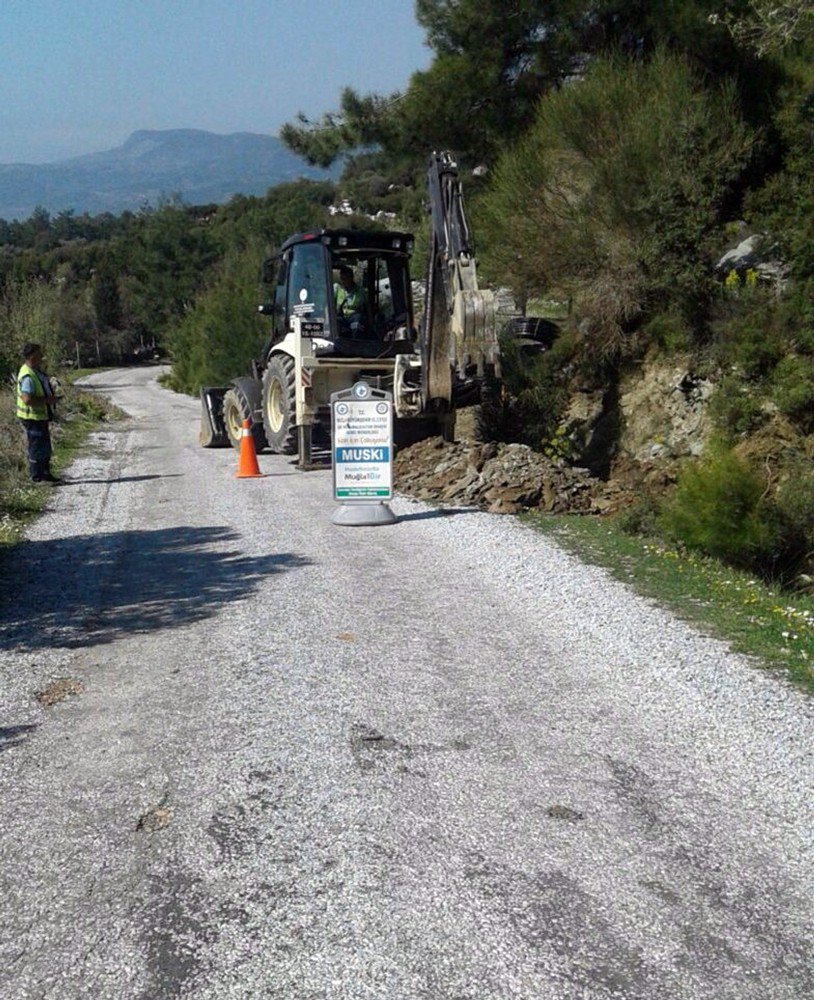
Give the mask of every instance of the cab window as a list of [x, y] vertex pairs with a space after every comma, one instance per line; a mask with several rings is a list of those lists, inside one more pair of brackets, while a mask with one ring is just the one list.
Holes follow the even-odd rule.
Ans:
[[293, 249], [288, 278], [288, 317], [297, 315], [314, 319], [321, 319], [328, 325], [328, 296], [327, 273], [323, 245], [315, 242], [296, 245]]
[[284, 336], [286, 331], [286, 294], [288, 270], [288, 261], [286, 257], [279, 261], [276, 274], [276, 281], [274, 293], [274, 308], [273, 323], [276, 334]]

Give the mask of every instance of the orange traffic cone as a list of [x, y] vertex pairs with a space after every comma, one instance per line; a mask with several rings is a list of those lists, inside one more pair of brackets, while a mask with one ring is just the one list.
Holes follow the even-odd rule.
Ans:
[[235, 478], [255, 478], [263, 476], [259, 468], [250, 421], [247, 419], [243, 421], [242, 428], [238, 467]]

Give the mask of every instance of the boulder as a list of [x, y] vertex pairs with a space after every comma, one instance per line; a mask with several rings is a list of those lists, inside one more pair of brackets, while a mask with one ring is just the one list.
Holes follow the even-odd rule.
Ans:
[[[790, 268], [785, 262], [777, 257], [777, 247], [766, 240], [765, 234], [755, 233], [740, 239], [738, 243], [723, 254], [715, 266], [715, 271], [722, 280], [733, 270], [743, 277], [747, 271], [752, 270], [757, 274], [758, 279], [771, 285], [778, 291], [782, 291], [788, 281], [790, 274]], [[747, 228], [743, 225], [742, 232]]]
[[719, 260], [716, 265], [716, 271], [726, 276], [732, 269], [741, 272], [755, 267], [760, 260], [759, 250], [762, 240], [761, 234], [752, 234], [739, 242], [736, 246], [727, 251]]

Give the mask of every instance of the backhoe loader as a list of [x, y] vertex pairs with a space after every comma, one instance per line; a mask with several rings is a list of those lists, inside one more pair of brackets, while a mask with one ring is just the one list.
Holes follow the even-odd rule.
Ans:
[[478, 288], [476, 268], [457, 167], [449, 152], [432, 155], [428, 171], [429, 212], [432, 220], [423, 318], [418, 330], [415, 325], [409, 266], [414, 241], [411, 233], [328, 228], [297, 234], [285, 240], [274, 258], [263, 263], [263, 277], [270, 299], [258, 308], [271, 322], [270, 336], [249, 375], [234, 379], [230, 386], [202, 388], [202, 446], [239, 445], [242, 422], [249, 418], [257, 450], [298, 455], [301, 468], [310, 465], [313, 434], [330, 429], [330, 395], [362, 380], [392, 393], [397, 426], [412, 439], [434, 433], [453, 436], [456, 398], [500, 373], [494, 294]]

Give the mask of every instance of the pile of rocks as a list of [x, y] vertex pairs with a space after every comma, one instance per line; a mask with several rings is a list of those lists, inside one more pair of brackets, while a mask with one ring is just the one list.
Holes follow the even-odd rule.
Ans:
[[451, 443], [433, 437], [400, 451], [394, 460], [395, 488], [419, 499], [482, 507], [491, 512], [511, 514], [531, 507], [554, 513], [609, 513], [620, 508], [630, 498], [618, 483], [598, 481], [585, 470], [554, 462], [523, 444], [478, 443], [467, 441]]

